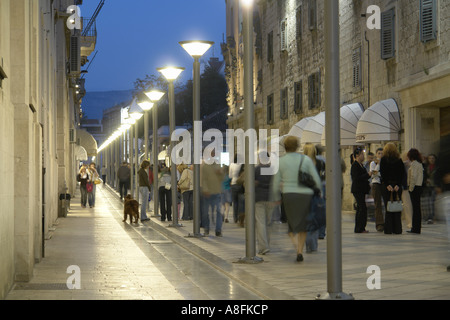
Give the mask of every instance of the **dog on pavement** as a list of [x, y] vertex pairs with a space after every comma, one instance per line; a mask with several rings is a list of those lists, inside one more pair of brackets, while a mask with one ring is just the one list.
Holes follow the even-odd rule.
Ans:
[[137, 200], [133, 199], [133, 198], [129, 193], [124, 199], [124, 218], [123, 222], [127, 221], [127, 216], [131, 217], [130, 218], [130, 224], [134, 223], [133, 222], [133, 216], [135, 219], [135, 223], [138, 224], [139, 214], [139, 204]]

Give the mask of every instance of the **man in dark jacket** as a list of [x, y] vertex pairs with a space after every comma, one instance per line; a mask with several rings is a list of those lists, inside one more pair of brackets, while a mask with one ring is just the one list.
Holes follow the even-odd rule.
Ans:
[[269, 228], [271, 224], [273, 208], [274, 208], [273, 202], [269, 201], [270, 194], [272, 175], [261, 175], [261, 168], [268, 167], [271, 165], [267, 164], [261, 164], [255, 167], [255, 223], [256, 235], [259, 249], [258, 253], [264, 255], [270, 251], [269, 243], [270, 241], [270, 232]]
[[121, 201], [127, 194], [128, 189], [130, 183], [131, 171], [126, 161], [124, 161], [118, 170], [119, 188], [120, 195]]
[[363, 165], [364, 159], [364, 153], [362, 149], [358, 147], [353, 153], [355, 161], [352, 163], [351, 170], [351, 175], [352, 181], [351, 192], [354, 196], [357, 204], [355, 219], [355, 224], [354, 233], [368, 233], [365, 228], [367, 223], [367, 208], [365, 200], [365, 195], [369, 193], [370, 186], [369, 181], [371, 174], [367, 172]]

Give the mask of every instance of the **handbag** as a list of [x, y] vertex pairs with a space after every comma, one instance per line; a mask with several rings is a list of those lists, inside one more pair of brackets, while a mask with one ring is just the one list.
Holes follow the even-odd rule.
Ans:
[[398, 194], [396, 191], [396, 200], [393, 199], [393, 192], [391, 192], [391, 196], [390, 199], [387, 204], [387, 211], [390, 212], [401, 212], [403, 209], [403, 205], [402, 201], [398, 198]]
[[306, 172], [301, 170], [303, 160], [305, 156], [303, 155], [300, 163], [298, 175], [298, 183], [314, 190], [316, 189], [316, 185], [315, 181], [312, 176], [312, 175]]
[[98, 178], [94, 180], [95, 185], [96, 184], [100, 184], [103, 183], [102, 179]]
[[311, 200], [310, 212], [308, 213], [307, 220], [307, 231], [312, 232], [317, 230], [326, 225], [326, 202], [324, 198], [319, 195], [314, 194]]
[[93, 190], [93, 184], [90, 182], [86, 184], [86, 189], [88, 193], [92, 192]]
[[170, 183], [166, 183], [165, 185], [165, 189], [167, 190], [171, 190], [171, 184]]

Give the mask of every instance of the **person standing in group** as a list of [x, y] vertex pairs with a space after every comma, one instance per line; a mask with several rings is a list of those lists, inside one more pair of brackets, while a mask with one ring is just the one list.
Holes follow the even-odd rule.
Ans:
[[77, 175], [77, 181], [80, 182], [81, 203], [81, 208], [86, 208], [86, 204], [88, 199], [87, 184], [90, 181], [88, 173], [86, 172], [86, 168], [83, 164], [80, 169], [78, 174]]
[[382, 186], [382, 194], [386, 210], [384, 232], [386, 234], [401, 234], [402, 232], [401, 211], [397, 212], [392, 212], [388, 210], [388, 203], [391, 199], [396, 200], [396, 199], [400, 200], [402, 195], [403, 182], [406, 173], [403, 161], [400, 159], [400, 155], [395, 144], [390, 142], [386, 144], [383, 150], [383, 156], [380, 161], [380, 170]]
[[101, 172], [103, 183], [104, 186], [106, 183], [106, 179], [107, 169], [105, 165], [103, 165], [101, 169]]
[[[209, 234], [210, 223], [209, 218], [209, 208], [213, 216], [216, 212], [215, 231], [215, 235], [218, 237], [222, 237], [222, 227], [221, 204], [222, 183], [224, 178], [224, 174], [222, 169], [218, 163], [214, 162], [211, 164], [203, 163], [200, 168], [201, 190], [203, 198], [203, 210], [201, 210], [201, 224], [204, 229], [205, 235]], [[215, 151], [213, 150], [210, 157], [215, 157]]]
[[317, 188], [320, 188], [321, 184], [320, 178], [312, 161], [309, 157], [296, 153], [299, 145], [298, 137], [288, 136], [284, 142], [286, 154], [279, 159], [279, 171], [273, 176], [272, 191], [272, 196], [274, 201], [278, 204], [283, 203], [287, 219], [289, 236], [296, 249], [297, 257], [298, 262], [303, 261], [303, 249], [305, 244], [307, 233], [307, 217], [311, 207], [311, 202], [314, 192], [310, 187], [300, 184], [298, 179], [300, 167], [302, 171], [309, 174], [313, 179]]
[[[255, 228], [259, 251], [257, 253], [264, 255], [270, 251], [270, 231], [269, 229], [272, 223], [273, 202], [270, 201], [270, 194], [272, 175], [261, 175], [261, 168], [268, 168], [271, 164], [260, 164], [255, 167]], [[266, 153], [266, 157], [270, 158], [269, 154]]]
[[169, 168], [166, 167], [165, 164], [161, 164], [159, 172], [159, 183], [158, 187], [159, 197], [160, 210], [161, 214], [161, 221], [166, 221], [164, 220], [172, 221], [172, 206], [171, 183], [171, 176]]
[[435, 175], [437, 169], [436, 162], [438, 157], [434, 154], [430, 154], [426, 157], [425, 174], [426, 179], [424, 182], [424, 188], [422, 188], [422, 198], [423, 204], [421, 204], [424, 209], [423, 212], [427, 224], [433, 224], [435, 213], [435, 209], [434, 207], [436, 198], [436, 194]]
[[89, 195], [89, 191], [88, 193], [88, 197], [90, 196], [92, 200], [91, 201], [92, 205], [90, 205], [91, 208], [95, 207], [96, 186], [95, 180], [96, 181], [99, 177], [99, 175], [96, 169], [96, 167], [95, 163], [90, 163], [89, 167], [88, 168], [88, 174], [90, 175], [90, 179], [92, 184], [92, 190]]
[[151, 191], [151, 186], [149, 180], [149, 176], [148, 169], [150, 165], [150, 161], [144, 160], [141, 164], [140, 168], [138, 172], [139, 182], [139, 193], [141, 204], [141, 209], [140, 216], [141, 222], [148, 221], [149, 219], [147, 216], [147, 210], [149, 195], [150, 189]]
[[380, 161], [383, 155], [383, 148], [377, 148], [374, 159], [370, 164], [369, 169], [369, 173], [370, 171], [372, 175], [372, 179], [371, 181], [372, 185], [371, 190], [374, 201], [375, 211], [375, 218], [376, 230], [383, 233], [384, 227], [384, 222], [382, 202], [381, 184], [380, 165]]
[[367, 171], [363, 165], [364, 161], [364, 152], [362, 148], [358, 147], [353, 151], [354, 160], [351, 167], [351, 180], [352, 178], [351, 192], [354, 196], [357, 205], [355, 217], [355, 222], [354, 233], [369, 233], [366, 229], [367, 221], [367, 208], [365, 200], [366, 194], [368, 194], [370, 190], [369, 180], [372, 174], [372, 173]]
[[242, 211], [241, 205], [243, 206], [241, 199], [244, 193], [244, 189], [242, 185], [237, 183], [241, 172], [242, 164], [238, 164], [237, 161], [238, 155], [237, 157], [237, 153], [234, 157], [234, 162], [230, 164], [229, 168], [229, 172], [228, 174], [231, 179], [230, 185], [231, 183], [232, 203], [234, 223], [238, 222], [239, 215]]
[[125, 160], [120, 167], [119, 167], [117, 175], [119, 180], [119, 188], [120, 198], [122, 201], [127, 194], [130, 182], [131, 170], [128, 165], [128, 164]]
[[224, 210], [223, 211], [224, 222], [228, 223], [229, 222], [228, 217], [230, 206], [232, 204], [231, 185], [231, 179], [229, 176], [229, 167], [225, 165], [223, 168], [224, 172], [224, 180], [222, 183], [222, 192], [221, 199], [222, 205]]
[[182, 220], [193, 220], [193, 172], [188, 166], [184, 164], [179, 164], [178, 169], [181, 174], [180, 178], [178, 182], [178, 187], [182, 195], [183, 201], [183, 209]]
[[424, 169], [422, 163], [422, 158], [418, 150], [413, 148], [408, 151], [407, 155], [411, 163], [411, 164], [408, 170], [407, 180], [408, 190], [410, 194], [413, 209], [412, 222], [412, 229], [406, 232], [421, 234], [421, 222], [422, 218], [420, 201], [421, 197], [423, 181], [423, 173]]

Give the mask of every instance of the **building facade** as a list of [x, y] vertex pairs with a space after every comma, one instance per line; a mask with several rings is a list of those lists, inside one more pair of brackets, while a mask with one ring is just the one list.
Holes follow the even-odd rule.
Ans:
[[[68, 193], [73, 195], [76, 187], [76, 165], [74, 150], [77, 141], [76, 132], [79, 124], [81, 95], [77, 87], [83, 55], [89, 55], [89, 50], [81, 52], [83, 44], [75, 41], [73, 37], [80, 31], [69, 29], [68, 22], [74, 13], [67, 10], [70, 5], [81, 5], [83, 1], [65, 0], [1, 0], [0, 5], [0, 133], [2, 137], [0, 141], [0, 157], [2, 182], [0, 189], [0, 299], [4, 298], [13, 285], [15, 281], [28, 281], [32, 278], [34, 265], [45, 256], [44, 242], [58, 217], [60, 209], [59, 195]], [[85, 41], [92, 43], [95, 39], [87, 37]]]
[[[388, 138], [373, 134], [385, 130], [378, 119], [372, 119], [376, 124], [371, 135], [366, 134], [367, 126], [359, 122], [354, 144], [341, 143], [343, 158], [349, 167], [349, 158], [354, 146], [361, 144], [371, 151], [391, 140], [397, 143], [402, 153], [413, 147], [418, 148], [423, 154], [436, 153], [438, 139], [449, 132], [450, 94], [448, 90], [450, 78], [450, 2], [439, 0], [386, 0], [366, 1], [340, 0], [340, 89], [341, 105], [337, 107], [359, 104], [363, 109], [365, 119], [370, 116], [365, 111], [387, 101], [399, 111], [387, 113], [388, 120], [398, 119]], [[292, 134], [294, 128], [301, 120], [316, 116], [325, 110], [324, 97], [325, 64], [324, 59], [324, 0], [255, 0], [254, 15], [254, 82], [255, 128], [280, 129], [280, 135]], [[227, 42], [221, 46], [226, 62], [226, 76], [229, 89], [228, 96], [229, 115], [227, 123], [230, 128], [243, 128], [243, 40], [241, 32], [242, 20], [239, 0], [226, 0], [227, 20]], [[351, 210], [353, 201], [352, 195], [346, 191], [343, 204], [344, 209]], [[349, 190], [351, 182], [348, 169], [345, 178], [345, 190]]]

